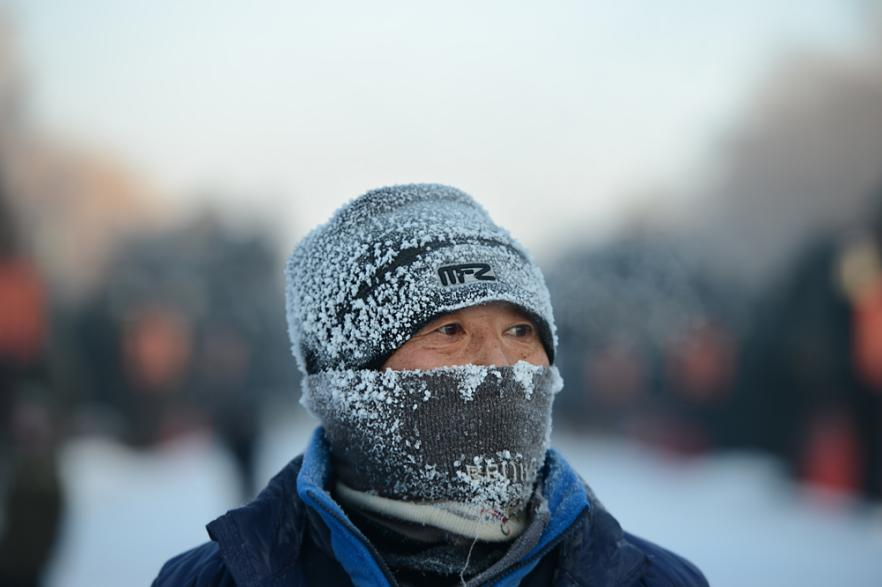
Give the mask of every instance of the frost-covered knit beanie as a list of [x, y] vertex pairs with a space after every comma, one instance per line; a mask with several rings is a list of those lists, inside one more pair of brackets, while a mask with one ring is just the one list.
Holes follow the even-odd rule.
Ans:
[[514, 366], [465, 365], [422, 371], [379, 371], [386, 359], [424, 325], [447, 312], [495, 301], [511, 302], [532, 317], [551, 362], [557, 340], [548, 292], [542, 274], [523, 248], [468, 195], [441, 184], [391, 186], [369, 192], [340, 208], [328, 222], [312, 231], [293, 252], [287, 266], [287, 314], [293, 351], [304, 375], [302, 403], [322, 421], [334, 460], [339, 496], [375, 513], [425, 521], [427, 514], [443, 530], [490, 539], [505, 539], [524, 525], [517, 517], [529, 499], [549, 442], [552, 397], [562, 386], [556, 367], [541, 367], [522, 362]]
[[314, 229], [295, 249], [287, 265], [287, 316], [293, 351], [304, 374], [343, 368], [376, 368], [419, 329], [434, 318], [451, 311], [492, 301], [508, 301], [520, 307], [534, 319], [550, 362], [553, 362], [556, 340], [552, 309], [543, 276], [524, 249], [503, 229], [495, 225], [485, 211], [470, 196], [454, 188], [431, 183], [388, 187], [368, 192], [339, 209], [329, 222]]

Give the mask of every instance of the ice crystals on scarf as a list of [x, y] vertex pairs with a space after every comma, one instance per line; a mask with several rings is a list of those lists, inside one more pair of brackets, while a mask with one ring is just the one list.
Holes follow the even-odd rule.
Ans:
[[542, 367], [523, 362], [510, 367], [467, 365], [420, 371], [335, 370], [310, 375], [302, 403], [326, 425], [326, 433], [344, 476], [351, 471], [347, 483], [358, 490], [375, 492], [385, 497], [419, 502], [452, 501], [477, 505], [489, 511], [506, 513], [523, 508], [529, 499], [549, 445], [552, 397], [563, 387], [556, 367]]

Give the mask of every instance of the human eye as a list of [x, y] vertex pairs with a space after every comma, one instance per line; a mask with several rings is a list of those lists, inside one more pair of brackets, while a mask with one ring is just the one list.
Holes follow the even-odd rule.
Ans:
[[517, 324], [509, 328], [506, 333], [518, 338], [524, 338], [531, 337], [535, 332], [533, 325], [529, 323], [524, 323], [520, 324]]
[[436, 329], [438, 333], [449, 336], [453, 336], [458, 334], [462, 332], [462, 327], [459, 323], [453, 322], [451, 323], [447, 323], [442, 325]]

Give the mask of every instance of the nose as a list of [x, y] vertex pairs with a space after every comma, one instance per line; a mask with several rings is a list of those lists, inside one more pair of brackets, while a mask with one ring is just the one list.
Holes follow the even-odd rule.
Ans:
[[505, 351], [504, 342], [499, 336], [489, 333], [483, 333], [479, 336], [474, 336], [471, 342], [469, 352], [468, 362], [476, 365], [495, 366], [509, 366], [515, 364], [509, 358]]

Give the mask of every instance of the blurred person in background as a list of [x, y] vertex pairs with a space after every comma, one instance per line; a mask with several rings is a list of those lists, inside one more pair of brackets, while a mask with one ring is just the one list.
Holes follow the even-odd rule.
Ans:
[[854, 374], [854, 389], [849, 402], [854, 425], [858, 483], [866, 497], [876, 501], [882, 501], [882, 188], [876, 191], [872, 213], [862, 230], [842, 248], [837, 266], [841, 290], [848, 301], [850, 312], [850, 326], [849, 349], [851, 367]]
[[302, 402], [321, 422], [305, 452], [282, 470], [253, 502], [208, 524], [209, 542], [168, 561], [154, 585], [304, 584], [409, 585], [503, 584], [546, 585], [707, 585], [701, 573], [685, 559], [624, 531], [559, 453], [549, 449], [552, 399], [563, 385], [555, 365], [556, 335], [549, 296], [542, 274], [525, 251], [466, 194], [447, 186], [428, 184], [382, 188], [355, 199], [307, 236], [295, 250], [288, 263], [287, 314], [293, 350], [304, 378]]
[[554, 293], [556, 314], [560, 317], [561, 367], [574, 393], [557, 404], [559, 421], [579, 433], [599, 433], [628, 436], [679, 453], [694, 454], [738, 443], [740, 435], [739, 412], [735, 409], [740, 337], [735, 330], [738, 290], [732, 286], [725, 288], [688, 257], [689, 245], [653, 230], [641, 230], [595, 248], [577, 244], [557, 261], [550, 273], [551, 288]]
[[744, 366], [742, 394], [756, 416], [754, 430], [756, 445], [783, 457], [795, 477], [823, 489], [858, 493], [876, 502], [882, 498], [882, 337], [882, 208], [878, 202], [862, 228], [816, 237], [760, 307], [752, 334], [744, 345], [750, 352]]
[[204, 216], [178, 229], [133, 238], [120, 248], [106, 272], [106, 281], [80, 315], [79, 328], [86, 383], [97, 425], [137, 447], [151, 447], [191, 431], [210, 428], [232, 454], [240, 480], [240, 496], [245, 500], [255, 496], [255, 456], [260, 410], [275, 389], [287, 387], [294, 376], [288, 360], [283, 360], [285, 331], [272, 314], [282, 304], [274, 249], [260, 237], [233, 235], [213, 217]]
[[56, 390], [52, 383], [47, 344], [49, 319], [46, 289], [35, 265], [24, 252], [17, 236], [11, 210], [0, 192], [0, 585], [11, 587], [39, 585], [59, 531], [64, 505], [63, 492], [59, 477], [57, 455], [59, 432], [55, 416]]
[[687, 454], [702, 453], [736, 446], [743, 441], [742, 429], [744, 417], [738, 397], [738, 374], [742, 342], [736, 328], [730, 293], [711, 286], [702, 279], [693, 278], [692, 284], [701, 307], [689, 321], [668, 336], [660, 350], [659, 401], [664, 407], [666, 435], [672, 440], [667, 445]]

